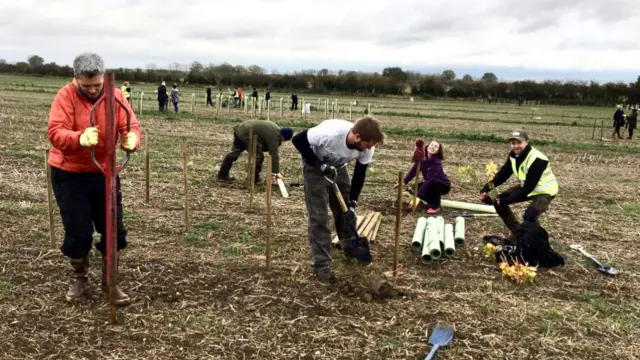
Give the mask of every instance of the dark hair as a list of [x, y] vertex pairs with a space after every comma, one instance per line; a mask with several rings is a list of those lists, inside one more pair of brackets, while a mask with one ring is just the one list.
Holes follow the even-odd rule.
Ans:
[[[434, 141], [438, 143], [439, 144], [439, 148], [437, 153], [435, 154], [442, 160], [446, 159], [445, 158], [444, 153], [444, 147], [442, 143], [438, 140], [437, 139], [433, 139], [431, 140], [430, 140], [429, 144]], [[428, 148], [428, 145], [427, 146]]]
[[360, 135], [361, 141], [374, 141], [379, 144], [383, 144], [385, 139], [385, 135], [382, 130], [380, 122], [376, 119], [370, 116], [364, 116], [356, 121], [352, 129], [353, 133]]

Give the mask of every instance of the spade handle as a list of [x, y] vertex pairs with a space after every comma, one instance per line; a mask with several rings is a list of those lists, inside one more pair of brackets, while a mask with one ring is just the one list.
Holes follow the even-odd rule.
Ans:
[[435, 345], [434, 345], [432, 349], [425, 359], [426, 360], [430, 360], [434, 358], [436, 353], [441, 345], [437, 344]]

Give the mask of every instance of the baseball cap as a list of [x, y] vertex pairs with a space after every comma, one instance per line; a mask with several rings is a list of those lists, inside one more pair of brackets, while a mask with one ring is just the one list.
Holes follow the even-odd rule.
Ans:
[[516, 130], [512, 132], [511, 132], [507, 139], [507, 141], [509, 141], [513, 139], [528, 141], [529, 139], [527, 132], [520, 130]]

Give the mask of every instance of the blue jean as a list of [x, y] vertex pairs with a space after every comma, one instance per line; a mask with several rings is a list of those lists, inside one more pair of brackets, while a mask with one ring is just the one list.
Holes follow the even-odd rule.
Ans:
[[173, 102], [175, 112], [178, 113], [178, 102]]

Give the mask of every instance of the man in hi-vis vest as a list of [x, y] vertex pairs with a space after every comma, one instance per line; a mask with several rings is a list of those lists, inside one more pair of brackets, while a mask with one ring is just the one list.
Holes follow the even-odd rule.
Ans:
[[[493, 185], [496, 187], [506, 182], [514, 174], [520, 183], [500, 193], [493, 204], [498, 214], [513, 235], [519, 224], [508, 205], [531, 200], [531, 203], [524, 213], [523, 218], [525, 222], [537, 223], [539, 216], [549, 208], [550, 203], [555, 197], [558, 192], [558, 182], [552, 171], [549, 159], [542, 153], [528, 143], [529, 139], [528, 134], [523, 131], [513, 131], [508, 138], [512, 149], [505, 163], [493, 178]], [[484, 203], [492, 204], [491, 200], [487, 195], [491, 185], [487, 184], [481, 189], [481, 198]]]
[[125, 81], [121, 87], [121, 90], [126, 100], [130, 103], [131, 103], [131, 89], [128, 81]]

